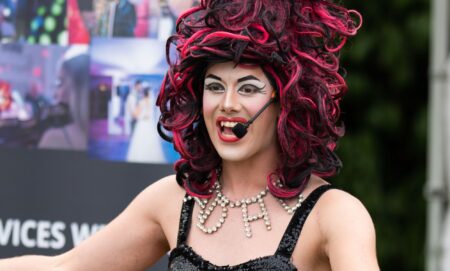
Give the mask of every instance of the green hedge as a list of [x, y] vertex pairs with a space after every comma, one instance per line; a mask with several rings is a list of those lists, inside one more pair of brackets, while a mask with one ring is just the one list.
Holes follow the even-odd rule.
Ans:
[[426, 0], [399, 0], [359, 1], [342, 1], [346, 7], [357, 9], [362, 13], [364, 20], [363, 26], [358, 35], [350, 40], [342, 56], [342, 65], [346, 69], [349, 91], [342, 104], [342, 117], [346, 126], [346, 134], [339, 144], [338, 153], [344, 164], [342, 171], [332, 182], [356, 196], [365, 204], [372, 216], [376, 227], [378, 257], [382, 270], [424, 270], [425, 228], [425, 213], [426, 203], [423, 196], [423, 189], [425, 184], [427, 120], [428, 77], [429, 17], [430, 3]]

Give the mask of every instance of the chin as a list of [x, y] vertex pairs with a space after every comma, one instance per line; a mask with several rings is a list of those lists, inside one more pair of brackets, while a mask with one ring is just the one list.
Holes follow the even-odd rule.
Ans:
[[222, 159], [223, 161], [236, 162], [242, 161], [248, 159], [248, 154], [249, 153], [238, 150], [229, 149], [225, 150], [217, 150], [217, 151], [219, 155]]

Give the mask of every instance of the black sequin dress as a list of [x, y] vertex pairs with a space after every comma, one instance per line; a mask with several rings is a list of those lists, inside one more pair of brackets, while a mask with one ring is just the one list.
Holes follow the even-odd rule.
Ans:
[[170, 252], [168, 270], [175, 271], [224, 270], [242, 271], [259, 270], [273, 270], [288, 271], [297, 270], [291, 260], [291, 256], [295, 247], [303, 226], [310, 212], [322, 194], [326, 191], [331, 188], [331, 185], [323, 185], [314, 190], [303, 203], [301, 207], [296, 210], [286, 230], [274, 255], [266, 256], [255, 259], [236, 265], [217, 266], [204, 259], [194, 251], [191, 247], [186, 244], [187, 237], [189, 232], [194, 204], [195, 200], [189, 200], [183, 203], [178, 234], [177, 247]]

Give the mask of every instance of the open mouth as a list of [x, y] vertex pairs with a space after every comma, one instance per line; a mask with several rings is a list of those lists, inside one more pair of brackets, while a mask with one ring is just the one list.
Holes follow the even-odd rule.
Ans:
[[232, 133], [232, 128], [238, 123], [236, 122], [224, 121], [220, 121], [219, 125], [221, 133], [225, 135], [234, 135], [233, 131]]
[[219, 117], [216, 122], [216, 123], [218, 130], [219, 137], [222, 141], [227, 142], [235, 142], [239, 140], [240, 140], [232, 131], [233, 127], [239, 123], [244, 123], [247, 121], [243, 118], [235, 118], [231, 119], [222, 117]]

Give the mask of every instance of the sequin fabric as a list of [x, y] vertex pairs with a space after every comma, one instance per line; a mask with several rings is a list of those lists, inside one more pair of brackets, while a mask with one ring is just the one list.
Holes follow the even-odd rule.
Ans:
[[331, 185], [323, 185], [314, 190], [303, 203], [301, 207], [296, 210], [282, 238], [277, 250], [274, 255], [266, 256], [254, 259], [238, 265], [230, 266], [217, 266], [204, 259], [194, 251], [191, 247], [186, 244], [187, 237], [189, 232], [194, 204], [194, 200], [186, 200], [183, 204], [180, 220], [177, 245], [170, 253], [168, 270], [173, 271], [191, 271], [214, 270], [222, 271], [226, 270], [241, 271], [259, 270], [280, 271], [293, 271], [297, 269], [290, 260], [304, 224], [309, 214], [319, 198], [326, 191], [331, 188]]

